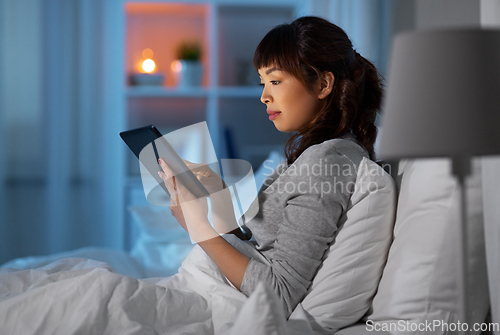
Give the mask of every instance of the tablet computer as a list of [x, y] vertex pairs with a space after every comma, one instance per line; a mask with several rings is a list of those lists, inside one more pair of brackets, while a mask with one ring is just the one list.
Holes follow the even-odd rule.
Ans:
[[162, 188], [168, 195], [168, 191], [163, 181], [158, 174], [161, 169], [157, 159], [162, 158], [170, 168], [176, 177], [194, 196], [199, 197], [209, 196], [209, 193], [176, 152], [154, 125], [147, 126], [126, 131], [119, 133], [122, 139]]

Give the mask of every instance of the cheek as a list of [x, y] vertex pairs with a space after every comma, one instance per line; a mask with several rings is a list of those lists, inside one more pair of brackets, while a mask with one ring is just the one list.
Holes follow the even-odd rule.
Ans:
[[291, 100], [291, 105], [294, 109], [298, 117], [303, 123], [308, 122], [312, 120], [319, 110], [318, 109], [318, 100], [308, 92], [302, 92], [298, 92], [293, 96], [293, 100]]
[[280, 87], [282, 90], [280, 95], [275, 95], [280, 98], [278, 104], [283, 113], [282, 118], [275, 123], [279, 130], [289, 132], [298, 130], [313, 120], [319, 110], [319, 99], [311, 93], [300, 84], [294, 84], [284, 87]]
[[293, 131], [297, 131], [312, 121], [316, 115], [315, 101], [306, 97], [293, 96], [288, 101], [287, 112], [283, 114], [284, 118], [280, 121], [282, 127], [281, 131], [291, 132]]

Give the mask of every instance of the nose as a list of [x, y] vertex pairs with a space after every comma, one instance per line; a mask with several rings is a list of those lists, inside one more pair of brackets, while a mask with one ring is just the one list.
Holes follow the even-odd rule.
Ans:
[[264, 87], [261, 96], [261, 102], [265, 104], [272, 102], [272, 97], [270, 93], [269, 92], [265, 85]]

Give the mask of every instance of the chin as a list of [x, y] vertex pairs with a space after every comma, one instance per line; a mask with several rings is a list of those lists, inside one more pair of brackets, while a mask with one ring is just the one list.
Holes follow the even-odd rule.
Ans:
[[275, 124], [276, 129], [281, 132], [286, 133], [290, 133], [294, 131], [284, 127], [281, 127]]
[[292, 127], [288, 127], [281, 125], [277, 125], [276, 123], [274, 124], [277, 130], [284, 133], [290, 133], [298, 131], [299, 130]]

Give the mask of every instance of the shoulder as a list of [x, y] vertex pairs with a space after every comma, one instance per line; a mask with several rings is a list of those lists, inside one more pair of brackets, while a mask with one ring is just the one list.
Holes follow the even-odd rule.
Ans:
[[301, 165], [317, 164], [320, 161], [333, 163], [337, 162], [352, 165], [358, 167], [363, 158], [368, 158], [368, 154], [366, 150], [351, 137], [346, 137], [344, 138], [338, 138], [325, 141], [319, 144], [314, 145], [308, 148], [299, 156], [294, 164]]

